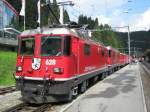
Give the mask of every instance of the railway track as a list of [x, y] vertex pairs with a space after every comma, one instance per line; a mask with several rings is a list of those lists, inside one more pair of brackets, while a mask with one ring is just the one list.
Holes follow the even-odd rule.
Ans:
[[150, 112], [150, 64], [143, 62], [141, 63], [140, 64], [140, 69], [142, 82], [144, 93], [146, 106], [147, 108], [147, 112]]
[[150, 63], [144, 62], [141, 63], [144, 65], [150, 70]]
[[147, 62], [142, 62], [141, 65], [143, 69], [145, 72], [145, 73], [149, 78], [150, 80], [150, 64], [146, 63]]
[[0, 95], [1, 95], [15, 91], [16, 91], [16, 87], [14, 86], [9, 86], [11, 87], [0, 88]]
[[23, 103], [20, 104], [15, 106], [8, 109], [2, 112], [43, 112], [47, 111], [50, 112], [52, 105], [50, 104], [36, 105], [34, 105]]

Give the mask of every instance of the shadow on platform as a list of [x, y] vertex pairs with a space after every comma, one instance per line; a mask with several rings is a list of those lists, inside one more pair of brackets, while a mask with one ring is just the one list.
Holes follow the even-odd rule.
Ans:
[[134, 85], [134, 84], [136, 80], [136, 75], [130, 75], [135, 73], [134, 72], [134, 71], [130, 69], [131, 70], [126, 71], [121, 73], [121, 70], [120, 72], [116, 72], [114, 75], [116, 75], [116, 77], [111, 77], [110, 75], [110, 78], [104, 80], [103, 83], [106, 83], [112, 85], [109, 87], [107, 87], [105, 91], [101, 91], [97, 94], [90, 94], [84, 97], [83, 99], [90, 98], [101, 98], [99, 97], [106, 98], [111, 98], [115, 97], [121, 93], [125, 93], [124, 94], [129, 92], [133, 90], [135, 87], [136, 89], [136, 85]]

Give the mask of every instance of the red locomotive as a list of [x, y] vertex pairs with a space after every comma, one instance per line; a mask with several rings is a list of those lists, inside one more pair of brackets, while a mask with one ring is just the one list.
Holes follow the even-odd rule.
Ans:
[[[122, 57], [119, 52], [111, 48], [111, 49], [107, 48], [103, 45], [92, 40], [88, 38], [86, 34], [79, 30], [72, 28], [63, 27], [59, 28], [44, 28], [24, 31], [19, 37], [19, 44], [17, 60], [16, 67], [16, 84], [17, 88], [21, 90], [22, 97], [26, 102], [33, 103], [43, 103], [50, 102], [67, 101], [72, 100], [72, 96], [76, 96], [79, 91], [84, 92], [87, 88], [90, 79], [95, 79], [102, 76], [110, 71], [127, 63]], [[121, 61], [120, 59], [121, 56]]]

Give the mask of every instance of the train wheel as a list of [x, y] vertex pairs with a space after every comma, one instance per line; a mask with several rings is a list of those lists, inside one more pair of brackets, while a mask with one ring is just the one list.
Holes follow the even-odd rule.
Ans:
[[98, 76], [95, 76], [94, 79], [94, 83], [98, 81]]
[[68, 96], [68, 101], [72, 101], [73, 97], [73, 89], [70, 89]]
[[106, 75], [104, 77], [106, 78], [108, 76], [107, 72], [103, 73]]
[[81, 88], [80, 92], [83, 93], [86, 91], [87, 87], [87, 81], [85, 81], [81, 84]]
[[75, 86], [73, 89], [73, 94], [72, 95], [74, 99], [77, 97], [78, 93], [78, 86]]
[[112, 75], [115, 71], [115, 70], [113, 67], [112, 71]]
[[106, 77], [104, 72], [103, 74], [102, 72], [101, 78], [102, 80]]

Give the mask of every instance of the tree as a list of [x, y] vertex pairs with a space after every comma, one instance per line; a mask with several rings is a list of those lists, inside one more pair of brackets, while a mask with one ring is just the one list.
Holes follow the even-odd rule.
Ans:
[[93, 34], [93, 39], [94, 39], [99, 42], [101, 42], [105, 45], [107, 46], [111, 46], [115, 48], [123, 48], [124, 47], [121, 40], [117, 35], [116, 33], [112, 31], [111, 27], [107, 24], [103, 25], [102, 24], [97, 27], [97, 32], [96, 30]]
[[[60, 14], [59, 8], [57, 4], [57, 1], [55, 0], [53, 0], [53, 4], [51, 5], [50, 6], [52, 10], [55, 15], [57, 18], [58, 20], [60, 15], [59, 12]], [[58, 24], [58, 22], [52, 13], [52, 12], [49, 12], [48, 23], [51, 24]]]
[[78, 24], [83, 24], [84, 21], [83, 16], [84, 15], [80, 15], [78, 18]]
[[[130, 36], [132, 41], [131, 42], [131, 50], [133, 51], [134, 46], [136, 48], [140, 48], [141, 50], [139, 51], [143, 52], [147, 50], [148, 49], [150, 49], [150, 45], [149, 47], [150, 43], [150, 38], [149, 40], [150, 35], [150, 31], [138, 31], [134, 32], [130, 32]], [[128, 47], [128, 42], [127, 44], [128, 40], [128, 33], [126, 32], [116, 32], [117, 35], [123, 40], [125, 47]]]
[[84, 16], [85, 15], [80, 15], [78, 19], [78, 24], [84, 25], [87, 24], [88, 25], [88, 29], [93, 29], [97, 27], [98, 25], [98, 19], [96, 18], [95, 20], [90, 17]]
[[20, 12], [21, 8], [21, 0], [7, 0], [7, 2], [11, 4], [16, 10], [18, 13]]
[[26, 0], [26, 29], [30, 29], [37, 28], [37, 22], [38, 16], [37, 3], [39, 1], [35, 0]]
[[[37, 28], [37, 21], [38, 17], [37, 4], [38, 0], [26, 0], [26, 19], [25, 17], [26, 21], [26, 29], [30, 29]], [[47, 26], [51, 24], [58, 24], [58, 22], [52, 13], [46, 5], [41, 5], [41, 26]], [[55, 0], [53, 0], [53, 4], [50, 4], [50, 6], [53, 12], [57, 18], [58, 20], [59, 18], [59, 14], [60, 16], [59, 12], [60, 13], [58, 5], [57, 6], [57, 1]], [[18, 12], [19, 13], [21, 9], [21, 0], [7, 0]], [[64, 23], [66, 23], [70, 21], [68, 12], [65, 9], [64, 11]], [[19, 19], [19, 28], [17, 29], [22, 30], [23, 30], [24, 18], [20, 16]], [[41, 0], [41, 4], [45, 4], [46, 1], [45, 0]]]
[[99, 25], [98, 18], [95, 19], [95, 24], [94, 28], [97, 28]]
[[70, 22], [70, 20], [68, 12], [65, 10], [64, 11], [64, 23], [66, 23]]
[[[48, 7], [43, 5], [41, 5], [41, 26], [47, 26], [48, 25], [48, 21], [49, 13], [50, 13]], [[41, 4], [46, 4], [46, 1], [45, 0], [41, 0]]]

